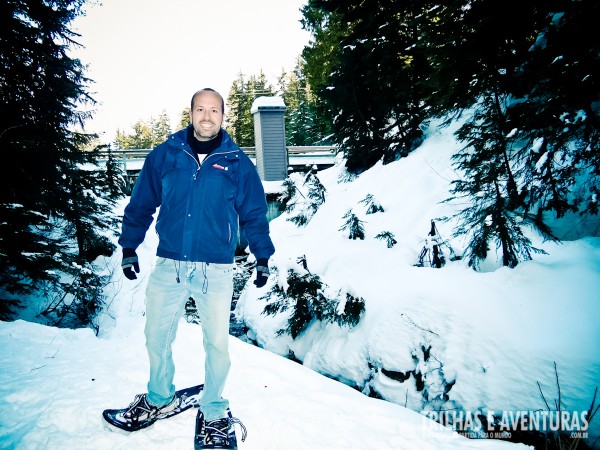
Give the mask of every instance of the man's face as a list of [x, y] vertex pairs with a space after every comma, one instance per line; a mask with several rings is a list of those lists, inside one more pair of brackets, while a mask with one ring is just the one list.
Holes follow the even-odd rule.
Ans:
[[196, 95], [194, 101], [194, 106], [190, 113], [190, 119], [194, 129], [194, 136], [200, 141], [207, 141], [213, 139], [218, 133], [223, 122], [222, 100], [215, 92], [205, 91]]

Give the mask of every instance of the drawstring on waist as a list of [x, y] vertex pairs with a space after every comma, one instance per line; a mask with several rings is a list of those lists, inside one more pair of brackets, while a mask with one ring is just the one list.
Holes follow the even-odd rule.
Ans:
[[203, 263], [202, 270], [204, 278], [202, 290], [203, 294], [206, 294], [208, 289], [208, 280], [206, 272], [206, 269], [208, 265], [208, 263]]
[[[203, 294], [206, 294], [208, 290], [208, 286], [207, 267], [210, 263], [201, 263], [202, 265], [203, 284], [202, 289]], [[180, 284], [180, 273], [181, 261], [173, 260], [176, 274], [176, 282]], [[191, 272], [192, 273], [188, 273], [189, 277], [195, 271], [196, 263], [194, 263], [194, 266]]]
[[175, 261], [174, 259], [174, 263], [176, 272], [176, 279], [177, 283], [180, 283], [180, 269], [181, 261]]

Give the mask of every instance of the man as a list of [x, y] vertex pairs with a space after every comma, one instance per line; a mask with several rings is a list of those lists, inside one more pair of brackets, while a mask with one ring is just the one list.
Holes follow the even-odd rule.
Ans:
[[224, 101], [220, 94], [209, 88], [196, 92], [192, 97], [190, 114], [191, 126], [174, 134], [148, 154], [125, 211], [119, 243], [123, 249], [123, 272], [128, 279], [135, 279], [140, 269], [135, 250], [143, 241], [156, 209], [160, 206], [156, 227], [159, 240], [156, 265], [149, 279], [146, 292], [146, 317], [145, 334], [150, 366], [148, 393], [137, 397], [127, 410], [122, 419], [147, 426], [179, 406], [173, 383], [174, 369], [171, 348], [186, 301], [190, 296], [195, 299], [202, 326], [205, 355], [205, 381], [197, 419], [195, 448], [229, 448], [228, 433], [233, 422], [239, 422], [228, 414], [228, 402], [222, 395], [230, 365], [228, 346], [230, 309], [233, 289], [233, 264], [239, 226], [243, 228], [251, 250], [257, 261], [257, 277], [254, 282], [259, 288], [265, 285], [268, 275], [268, 259], [274, 252], [266, 216], [267, 209], [264, 191], [255, 166], [222, 128], [224, 113]]

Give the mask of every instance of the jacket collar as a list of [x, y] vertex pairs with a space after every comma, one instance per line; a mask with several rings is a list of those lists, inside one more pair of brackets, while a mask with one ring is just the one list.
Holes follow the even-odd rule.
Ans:
[[[187, 142], [187, 127], [176, 132], [169, 136], [167, 142], [177, 148], [186, 150], [192, 152], [191, 148]], [[227, 132], [223, 128], [222, 130], [223, 136], [221, 144], [218, 148], [212, 152], [229, 151], [240, 150], [239, 146], [235, 144]], [[187, 126], [191, 127], [192, 125]]]

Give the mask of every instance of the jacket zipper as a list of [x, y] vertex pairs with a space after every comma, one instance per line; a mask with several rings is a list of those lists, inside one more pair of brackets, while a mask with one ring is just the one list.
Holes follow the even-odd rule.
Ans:
[[233, 151], [221, 152], [217, 152], [209, 154], [204, 160], [205, 161], [209, 158], [213, 156], [219, 155], [223, 155], [231, 153], [235, 153], [239, 151], [237, 150], [231, 150]]
[[[196, 180], [198, 174], [204, 161], [205, 161], [212, 156], [216, 155], [221, 154], [235, 153], [237, 150], [232, 151], [228, 152], [224, 152], [212, 153], [206, 157], [203, 161], [203, 163], [201, 163], [190, 153], [185, 149], [184, 148], [184, 152], [194, 159], [194, 160], [197, 164], [197, 169], [193, 177], [194, 180]], [[232, 224], [228, 223], [228, 243], [230, 243], [232, 238], [232, 234], [231, 225]]]
[[197, 158], [195, 157], [185, 149], [183, 149], [186, 154], [193, 158], [197, 165], [197, 169], [194, 175], [193, 179], [196, 180], [198, 174], [201, 168], [202, 164], [209, 158], [216, 155], [222, 155], [231, 153], [235, 153], [239, 150], [235, 150], [226, 152], [222, 152], [212, 153], [207, 156], [203, 161], [203, 163], [199, 162]]
[[201, 167], [201, 164], [196, 157], [195, 157], [185, 149], [183, 149], [185, 153], [189, 156], [195, 161], [197, 165], [197, 169], [195, 173], [194, 174], [193, 179], [196, 180], [196, 179]]

